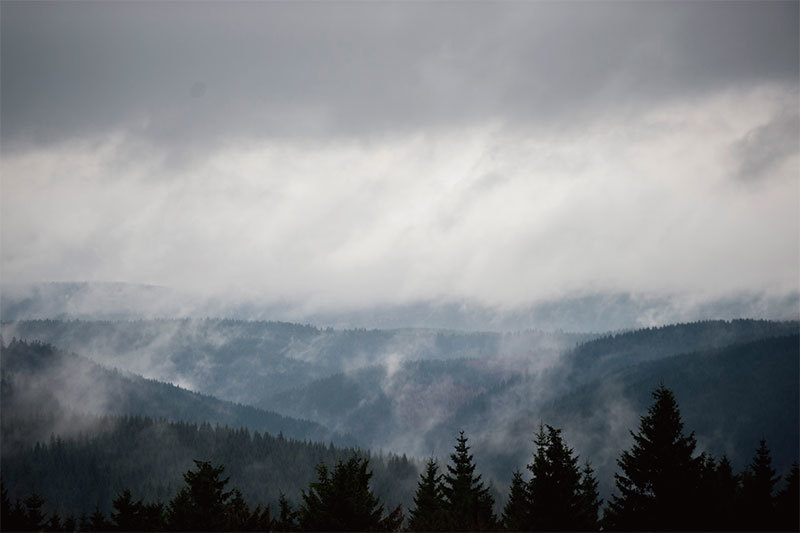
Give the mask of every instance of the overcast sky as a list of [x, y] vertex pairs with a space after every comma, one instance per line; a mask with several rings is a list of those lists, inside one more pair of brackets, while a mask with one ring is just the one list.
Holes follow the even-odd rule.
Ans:
[[798, 290], [800, 279], [800, 81], [798, 2], [494, 2], [490, 3], [252, 2], [1, 2], [2, 282], [122, 281], [296, 302], [314, 309], [433, 300], [468, 300], [495, 306], [516, 306], [562, 295], [612, 291], [718, 297], [741, 292], [780, 294]]

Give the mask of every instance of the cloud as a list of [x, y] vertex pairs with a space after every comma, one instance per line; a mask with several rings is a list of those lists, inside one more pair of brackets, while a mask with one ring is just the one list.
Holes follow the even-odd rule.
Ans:
[[[410, 302], [433, 298], [476, 300], [486, 305], [515, 306], [576, 291], [609, 290], [662, 294], [685, 292], [718, 296], [737, 291], [788, 291], [796, 289], [798, 273], [798, 205], [796, 199], [797, 156], [789, 156], [788, 163], [770, 170], [772, 179], [757, 191], [741, 187], [731, 178], [740, 161], [731, 157], [730, 147], [776, 114], [785, 98], [764, 98], [762, 88], [653, 109], [636, 121], [612, 121], [573, 135], [522, 135], [512, 129], [490, 126], [364, 142], [350, 140], [310, 143], [258, 142], [218, 148], [178, 169], [163, 160], [136, 157], [136, 144], [123, 135], [91, 144], [77, 142], [4, 156], [2, 183], [2, 268], [5, 281], [70, 280], [122, 280], [213, 293], [232, 291], [273, 301], [303, 302], [310, 309]], [[787, 97], [779, 86], [768, 90]]]
[[[4, 3], [2, 7], [2, 271], [4, 281], [125, 281], [293, 304], [306, 311], [435, 300], [472, 301], [495, 307], [515, 307], [568, 294], [618, 291], [656, 295], [680, 293], [712, 298], [736, 292], [784, 293], [798, 289], [797, 142], [798, 42], [797, 3], [606, 4], [504, 3], [497, 4], [135, 3]], [[760, 177], [758, 188], [742, 186], [742, 173]]]
[[206, 147], [244, 139], [324, 139], [332, 137], [379, 137], [467, 126], [494, 121], [523, 128], [572, 129], [601, 118], [635, 114], [660, 103], [707, 95], [730, 86], [750, 86], [767, 82], [796, 86], [798, 75], [798, 6], [795, 2], [563, 4], [545, 2], [476, 4], [235, 2], [231, 3], [99, 3], [4, 2], [2, 26], [2, 137], [4, 149], [99, 136], [121, 130], [155, 145], [201, 153]]

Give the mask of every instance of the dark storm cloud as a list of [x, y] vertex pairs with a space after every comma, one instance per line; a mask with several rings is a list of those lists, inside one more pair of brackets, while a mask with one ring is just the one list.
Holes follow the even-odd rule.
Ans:
[[493, 121], [514, 127], [566, 127], [591, 119], [632, 112], [655, 102], [701, 95], [728, 86], [772, 82], [798, 84], [798, 2], [618, 3], [369, 3], [63, 2], [4, 2], [2, 6], [2, 138], [5, 148], [123, 132], [162, 144], [268, 137], [311, 137], [380, 135]]

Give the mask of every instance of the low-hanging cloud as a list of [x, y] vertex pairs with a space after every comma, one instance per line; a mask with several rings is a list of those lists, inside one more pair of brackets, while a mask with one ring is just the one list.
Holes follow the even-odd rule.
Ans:
[[732, 175], [740, 161], [731, 158], [731, 147], [774, 114], [776, 105], [756, 91], [707, 100], [704, 104], [662, 108], [633, 123], [617, 123], [609, 130], [596, 128], [570, 138], [521, 136], [502, 128], [482, 127], [439, 135], [419, 135], [391, 141], [320, 143], [298, 147], [291, 143], [258, 143], [216, 150], [182, 170], [125, 157], [124, 137], [96, 145], [74, 144], [4, 157], [2, 211], [3, 273], [6, 281], [71, 280], [126, 280], [211, 293], [233, 291], [273, 301], [299, 301], [310, 310], [410, 302], [433, 298], [471, 299], [489, 305], [513, 306], [581, 290], [628, 291], [659, 294], [688, 292], [715, 297], [738, 291], [789, 291], [796, 288], [798, 270], [797, 170], [800, 163], [795, 151], [758, 190], [740, 187]]

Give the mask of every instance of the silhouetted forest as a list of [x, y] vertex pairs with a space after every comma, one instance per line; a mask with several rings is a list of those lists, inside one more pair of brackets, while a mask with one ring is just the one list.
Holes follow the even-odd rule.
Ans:
[[[540, 424], [526, 480], [520, 471], [515, 472], [507, 501], [499, 517], [495, 513], [495, 499], [481, 478], [463, 430], [459, 435], [445, 470], [439, 474], [439, 464], [431, 457], [418, 480], [406, 520], [402, 505], [386, 507], [386, 503], [399, 495], [385, 492], [402, 486], [416, 470], [405, 457], [378, 458], [380, 476], [376, 476], [368, 454], [321, 445], [206, 425], [163, 423], [136, 417], [100, 420], [101, 435], [65, 441], [56, 438], [3, 461], [3, 479], [15, 480], [16, 501], [2, 488], [2, 526], [4, 530], [95, 531], [110, 529], [124, 531], [268, 531], [397, 531], [404, 527], [414, 531], [522, 531], [667, 530], [797, 530], [800, 513], [797, 462], [783, 481], [772, 466], [768, 445], [762, 438], [747, 469], [735, 475], [726, 456], [718, 459], [698, 450], [693, 431], [686, 433], [674, 393], [662, 385], [652, 392], [653, 403], [642, 417], [631, 448], [620, 452], [614, 493], [603, 511], [591, 462], [582, 463], [556, 427]], [[181, 486], [152, 486], [152, 473], [181, 464], [203, 451], [211, 460], [193, 460], [194, 465], [184, 472]], [[109, 513], [101, 509], [99, 489], [117, 483]], [[287, 498], [298, 479], [310, 479], [294, 504]], [[62, 511], [93, 500], [97, 502], [91, 512]], [[26, 496], [21, 496], [22, 479], [33, 485]], [[277, 503], [251, 503], [266, 501], [278, 489]], [[132, 485], [152, 490], [131, 490]]]

